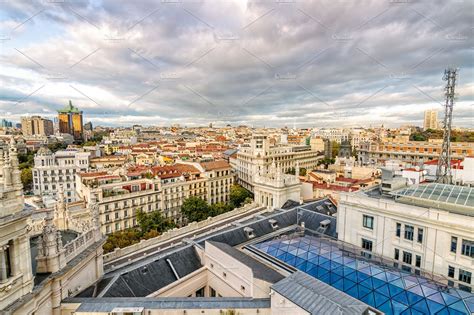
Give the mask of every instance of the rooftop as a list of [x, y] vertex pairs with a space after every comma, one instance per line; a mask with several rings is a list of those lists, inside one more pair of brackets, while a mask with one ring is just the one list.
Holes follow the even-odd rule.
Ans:
[[284, 276], [268, 266], [237, 249], [227, 244], [221, 242], [209, 241], [210, 244], [216, 247], [223, 252], [234, 258], [243, 264], [247, 266], [252, 269], [254, 277], [258, 279], [266, 281], [270, 283], [275, 283], [285, 278]]
[[390, 194], [394, 196], [398, 202], [413, 204], [421, 206], [436, 208], [441, 208], [451, 212], [470, 216], [474, 216], [474, 187], [460, 186], [437, 183], [428, 183], [426, 184], [422, 184], [414, 185], [391, 192]]
[[301, 271], [297, 271], [278, 283], [274, 284], [271, 288], [278, 293], [284, 296], [297, 305], [304, 309], [311, 314], [342, 314], [347, 315], [362, 314], [369, 309], [368, 305], [335, 288], [329, 286], [325, 283]]
[[[305, 234], [290, 232], [284, 235], [279, 235], [248, 247], [255, 249], [305, 273], [346, 294], [387, 314], [471, 314], [474, 310], [474, 294], [449, 286], [447, 279], [423, 273], [419, 275], [410, 270], [396, 268], [386, 259], [372, 255], [361, 256], [360, 248], [306, 230]], [[290, 289], [287, 294], [303, 297], [298, 293]], [[321, 294], [326, 294], [325, 290], [317, 291]], [[316, 288], [320, 283], [315, 283]], [[311, 305], [310, 301], [305, 302]]]
[[65, 108], [58, 110], [58, 113], [83, 113], [78, 108], [73, 106], [71, 101], [69, 101], [69, 104]]

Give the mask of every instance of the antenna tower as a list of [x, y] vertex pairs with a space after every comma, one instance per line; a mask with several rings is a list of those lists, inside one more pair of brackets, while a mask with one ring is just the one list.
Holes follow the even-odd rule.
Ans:
[[445, 89], [445, 111], [443, 123], [443, 142], [442, 147], [438, 161], [436, 176], [439, 183], [452, 184], [451, 163], [451, 145], [450, 140], [452, 124], [452, 117], [455, 95], [455, 88], [458, 71], [458, 69], [452, 68], [445, 69], [443, 80], [447, 81]]

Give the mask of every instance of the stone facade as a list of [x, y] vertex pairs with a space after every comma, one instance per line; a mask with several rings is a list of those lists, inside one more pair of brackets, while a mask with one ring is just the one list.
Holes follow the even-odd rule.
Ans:
[[[289, 174], [283, 174], [281, 167], [273, 162], [266, 174], [258, 174], [255, 178], [254, 184], [255, 202], [259, 205], [267, 207], [270, 209], [279, 208], [288, 200], [292, 200], [298, 202], [300, 201], [301, 189], [301, 184], [298, 176]], [[299, 174], [299, 166], [297, 162], [296, 167], [295, 174]]]
[[277, 162], [284, 173], [289, 170], [296, 167], [297, 162], [300, 167], [309, 170], [316, 168], [319, 160], [323, 158], [319, 151], [311, 149], [311, 146], [301, 146], [277, 145], [271, 146], [267, 135], [254, 135], [251, 140], [249, 146], [244, 146], [238, 151], [235, 165], [237, 166], [235, 170], [238, 179], [238, 183], [254, 193], [255, 179], [258, 174], [265, 174], [269, 169], [273, 161]]
[[67, 203], [75, 201], [75, 176], [76, 172], [87, 171], [89, 168], [89, 162], [90, 152], [83, 152], [72, 150], [60, 151], [53, 153], [45, 147], [42, 147], [35, 156], [34, 161], [35, 165], [33, 169], [33, 191], [35, 195], [39, 195], [43, 197], [49, 197], [56, 198], [60, 184], [64, 189]]
[[[60, 200], [54, 209], [49, 210], [47, 216], [39, 222], [33, 221], [32, 210], [24, 205], [24, 201], [15, 143], [12, 139], [8, 151], [0, 150], [0, 311], [9, 314], [60, 314], [60, 306], [61, 300], [96, 281], [103, 274], [102, 247], [104, 240], [100, 233], [96, 219], [97, 213], [92, 213], [88, 230], [82, 234], [74, 224], [75, 220], [71, 222], [65, 206], [63, 190], [59, 190]], [[78, 236], [67, 244], [63, 242], [62, 231], [72, 230]], [[33, 244], [37, 244], [37, 251], [33, 250]], [[41, 231], [40, 235], [33, 235], [37, 231]], [[34, 226], [39, 226], [43, 229], [35, 229]], [[29, 239], [35, 239], [34, 243]]]

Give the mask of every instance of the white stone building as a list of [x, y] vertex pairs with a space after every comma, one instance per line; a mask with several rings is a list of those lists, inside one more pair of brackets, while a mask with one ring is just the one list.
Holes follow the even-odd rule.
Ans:
[[89, 170], [89, 164], [90, 152], [83, 152], [76, 150], [66, 150], [53, 153], [47, 148], [43, 147], [36, 153], [34, 160], [35, 165], [33, 169], [33, 190], [34, 194], [47, 198], [56, 198], [59, 187], [61, 184], [65, 192], [67, 202], [75, 201], [75, 173]]
[[319, 160], [323, 158], [318, 151], [311, 149], [311, 146], [270, 145], [269, 138], [265, 135], [253, 135], [249, 145], [241, 147], [237, 154], [235, 164], [238, 183], [247, 189], [253, 192], [255, 183], [255, 176], [259, 174], [266, 174], [274, 160], [277, 163], [284, 173], [289, 170], [296, 167], [296, 164], [299, 163], [299, 167], [307, 169], [309, 171], [317, 167]]
[[[273, 162], [267, 174], [259, 174], [255, 176], [254, 185], [254, 192], [255, 194], [254, 199], [257, 204], [272, 209], [279, 208], [288, 200], [299, 202], [301, 198], [301, 184], [298, 176], [289, 174], [283, 174], [280, 166], [278, 166]], [[299, 172], [299, 167], [297, 162], [296, 171], [297, 175]]]
[[393, 260], [393, 264], [401, 268], [419, 273], [425, 272], [447, 278], [451, 282], [471, 290], [474, 286], [473, 272], [474, 274], [474, 188], [468, 187], [432, 183], [415, 185], [392, 192], [388, 195], [383, 195], [376, 189], [354, 193], [346, 193], [341, 195], [337, 216], [338, 239], [363, 248], [366, 255], [376, 254]]
[[60, 305], [62, 300], [95, 282], [103, 274], [102, 247], [105, 241], [99, 231], [96, 211], [92, 210], [92, 215], [82, 224], [70, 219], [65, 207], [64, 196], [61, 189], [59, 195], [61, 200], [54, 209], [46, 209], [43, 216], [39, 218], [31, 207], [25, 207], [15, 144], [13, 140], [7, 152], [0, 149], [0, 314], [35, 314], [56, 315], [61, 314]]

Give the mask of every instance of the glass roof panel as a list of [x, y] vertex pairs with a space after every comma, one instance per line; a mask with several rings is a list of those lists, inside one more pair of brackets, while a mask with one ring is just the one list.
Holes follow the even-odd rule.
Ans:
[[[474, 303], [474, 294], [438, 283], [429, 278], [413, 274], [401, 273], [399, 269], [392, 266], [386, 266], [356, 254], [355, 248], [350, 248], [350, 251], [343, 249], [349, 247], [337, 246], [338, 241], [322, 238], [317, 235], [292, 235], [288, 236], [293, 239], [289, 242], [282, 239], [268, 240], [253, 247], [275, 257], [275, 251], [271, 252], [271, 247], [267, 245], [271, 243], [282, 245], [278, 249], [286, 253], [277, 258], [294, 267], [388, 314], [444, 314], [471, 314]], [[316, 255], [312, 252], [314, 246], [320, 249], [325, 257]], [[454, 193], [453, 188], [440, 184], [440, 188], [449, 188], [448, 192]], [[289, 254], [289, 251], [295, 252], [295, 246], [299, 257]], [[307, 247], [309, 239], [312, 247]], [[284, 245], [285, 241], [293, 246]]]

